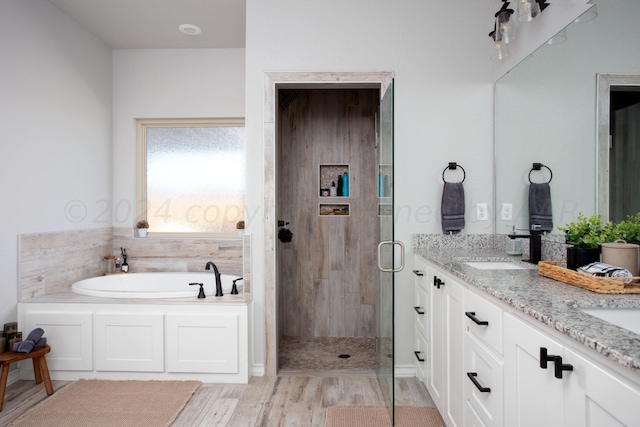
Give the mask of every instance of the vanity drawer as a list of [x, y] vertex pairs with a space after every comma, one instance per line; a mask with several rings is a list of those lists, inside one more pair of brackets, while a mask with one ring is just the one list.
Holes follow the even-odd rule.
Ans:
[[415, 290], [414, 304], [413, 308], [414, 312], [416, 329], [420, 331], [422, 335], [426, 337], [428, 329], [429, 321], [429, 314], [427, 310], [429, 306], [428, 295], [424, 289], [420, 287], [416, 287]]
[[428, 267], [426, 263], [416, 257], [414, 260], [414, 267], [413, 271], [414, 283], [416, 288], [421, 288], [428, 292]]
[[501, 355], [503, 350], [502, 335], [502, 310], [497, 306], [490, 302], [484, 297], [470, 290], [467, 290], [464, 301], [465, 323], [469, 332], [496, 352]]
[[428, 380], [428, 373], [429, 365], [427, 362], [427, 357], [429, 353], [429, 344], [427, 340], [423, 334], [416, 328], [415, 330], [414, 349], [414, 360], [416, 360], [416, 377], [426, 385]]
[[504, 365], [502, 360], [486, 347], [469, 332], [466, 332], [464, 341], [465, 351], [464, 369], [465, 373], [464, 384], [464, 399], [467, 413], [472, 413], [482, 421], [480, 425], [499, 427], [503, 426], [503, 377]]

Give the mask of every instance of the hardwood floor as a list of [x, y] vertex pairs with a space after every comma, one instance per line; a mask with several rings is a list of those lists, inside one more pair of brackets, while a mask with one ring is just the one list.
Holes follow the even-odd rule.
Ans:
[[[308, 374], [300, 375], [290, 372], [286, 375], [275, 377], [253, 377], [248, 384], [202, 384], [173, 423], [173, 427], [212, 426], [288, 426], [323, 427], [327, 407], [341, 405], [384, 405], [384, 399], [376, 378], [372, 376], [332, 376], [326, 371], [314, 375]], [[32, 381], [18, 381], [7, 388], [3, 410], [0, 414], [0, 426], [6, 426], [27, 411], [45, 400], [47, 396], [43, 384], [36, 384]], [[400, 406], [435, 406], [424, 386], [415, 378], [398, 378], [396, 382], [396, 404]], [[54, 390], [58, 391], [70, 383], [65, 381], [53, 381]]]

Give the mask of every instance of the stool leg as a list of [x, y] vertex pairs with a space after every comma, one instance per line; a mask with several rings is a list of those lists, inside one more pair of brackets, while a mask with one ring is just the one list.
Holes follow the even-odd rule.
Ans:
[[42, 356], [38, 357], [32, 358], [33, 367], [35, 379], [35, 384], [40, 384], [42, 381], [41, 372], [39, 363], [39, 359], [45, 356]]
[[52, 395], [54, 391], [53, 390], [53, 389], [49, 372], [45, 356], [44, 355], [40, 357], [39, 358], [40, 369], [42, 376], [44, 380], [46, 390], [48, 395]]
[[2, 364], [2, 369], [0, 379], [0, 411], [2, 411], [5, 394], [8, 375], [9, 369], [9, 364], [4, 364], [3, 366]]

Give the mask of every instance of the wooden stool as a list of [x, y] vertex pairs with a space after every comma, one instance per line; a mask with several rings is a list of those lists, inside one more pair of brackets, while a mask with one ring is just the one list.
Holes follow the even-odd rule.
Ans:
[[0, 365], [2, 368], [0, 380], [0, 412], [2, 410], [10, 364], [21, 360], [32, 359], [36, 384], [40, 384], [44, 378], [44, 380], [46, 391], [48, 395], [52, 395], [54, 391], [52, 385], [46, 360], [44, 355], [50, 352], [50, 348], [48, 345], [40, 349], [35, 350], [29, 353], [21, 353], [7, 352], [0, 354]]

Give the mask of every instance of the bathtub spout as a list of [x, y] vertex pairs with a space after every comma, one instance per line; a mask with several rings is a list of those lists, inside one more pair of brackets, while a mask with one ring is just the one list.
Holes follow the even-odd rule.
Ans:
[[219, 297], [223, 296], [221, 278], [219, 271], [216, 265], [211, 261], [209, 261], [206, 265], [205, 269], [210, 270], [212, 266], [213, 268], [214, 273], [215, 277], [216, 287], [216, 292], [215, 297]]

